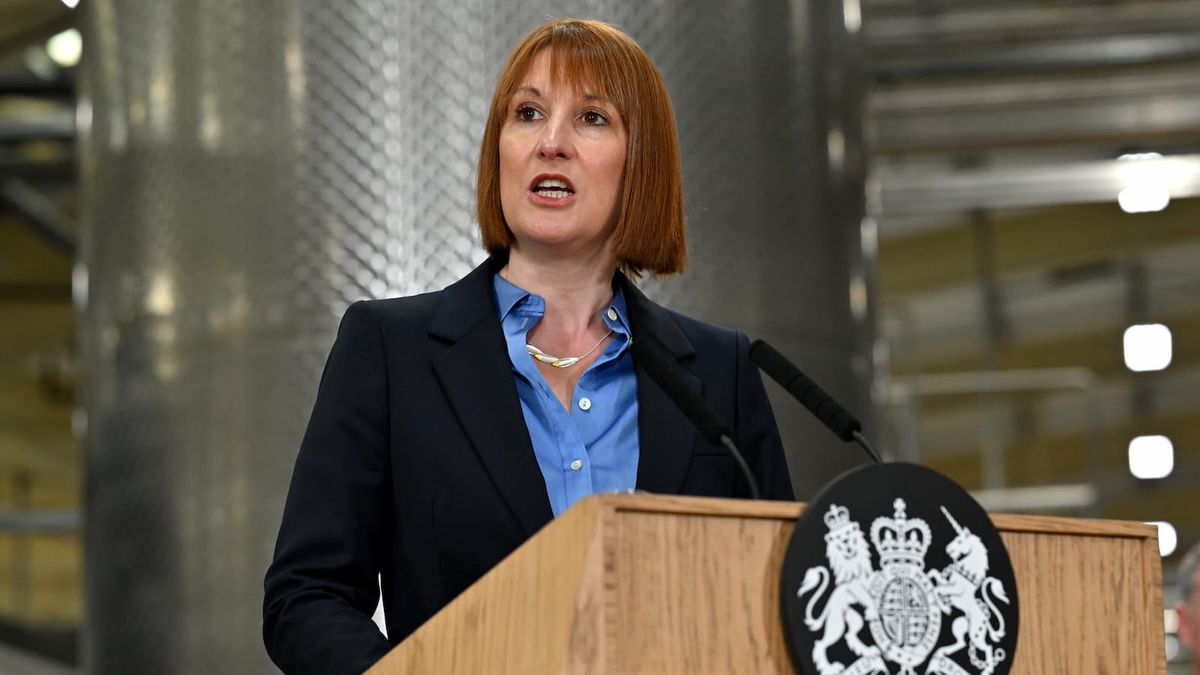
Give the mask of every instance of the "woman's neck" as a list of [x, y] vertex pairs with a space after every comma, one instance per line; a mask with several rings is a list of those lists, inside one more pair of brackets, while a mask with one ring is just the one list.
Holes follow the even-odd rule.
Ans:
[[571, 339], [602, 327], [600, 312], [611, 303], [613, 296], [612, 280], [616, 270], [616, 262], [605, 252], [588, 258], [574, 259], [555, 258], [535, 260], [515, 247], [510, 250], [508, 263], [501, 271], [502, 277], [523, 289], [541, 296], [546, 301], [546, 312], [538, 327], [549, 329], [560, 339]]

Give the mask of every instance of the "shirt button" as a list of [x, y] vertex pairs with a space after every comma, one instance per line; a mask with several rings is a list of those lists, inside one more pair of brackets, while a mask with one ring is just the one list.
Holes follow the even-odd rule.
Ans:
[[607, 316], [610, 320], [615, 321], [618, 319], [618, 315], [614, 308], [610, 308], [607, 312]]
[[578, 471], [582, 469], [583, 463], [581, 459], [576, 459], [570, 463], [570, 468], [574, 471]]
[[583, 396], [578, 403], [578, 407], [583, 411], [588, 411], [592, 407], [592, 403], [589, 398]]

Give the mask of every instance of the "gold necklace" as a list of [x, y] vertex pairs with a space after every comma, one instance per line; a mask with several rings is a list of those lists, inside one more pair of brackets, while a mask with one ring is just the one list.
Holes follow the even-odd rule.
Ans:
[[526, 346], [528, 354], [538, 361], [552, 366], [558, 368], [567, 368], [574, 365], [588, 356], [598, 348], [601, 343], [614, 333], [610, 328], [607, 333], [603, 336], [589, 349], [583, 354], [577, 357], [558, 357], [547, 354], [530, 343], [527, 342]]

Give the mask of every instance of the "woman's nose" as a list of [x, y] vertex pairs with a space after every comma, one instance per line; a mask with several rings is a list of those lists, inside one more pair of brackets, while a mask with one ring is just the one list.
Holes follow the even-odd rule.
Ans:
[[543, 128], [543, 132], [539, 140], [538, 153], [540, 157], [549, 159], [570, 157], [571, 149], [566, 129], [562, 121], [551, 119]]

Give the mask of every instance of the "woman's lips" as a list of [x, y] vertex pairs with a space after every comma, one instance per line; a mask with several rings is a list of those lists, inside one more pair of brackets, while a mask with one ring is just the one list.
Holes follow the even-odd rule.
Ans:
[[556, 206], [564, 206], [574, 201], [576, 196], [574, 192], [560, 191], [544, 192], [540, 193], [535, 190], [530, 190], [528, 194], [533, 202], [538, 205], [555, 207]]

